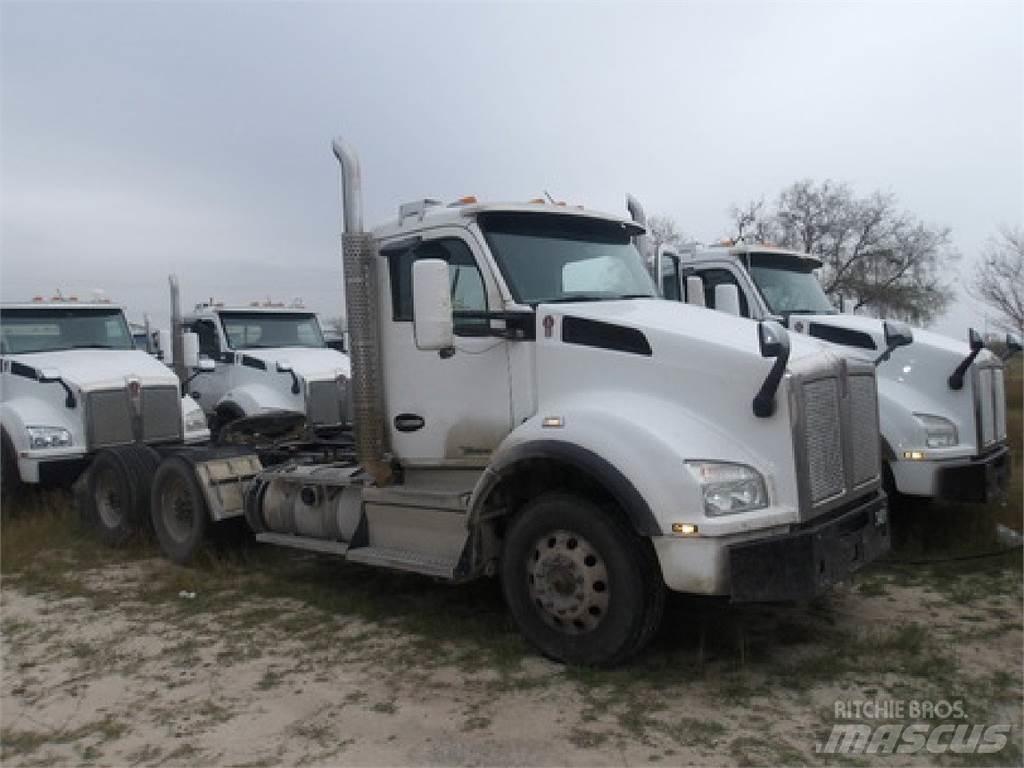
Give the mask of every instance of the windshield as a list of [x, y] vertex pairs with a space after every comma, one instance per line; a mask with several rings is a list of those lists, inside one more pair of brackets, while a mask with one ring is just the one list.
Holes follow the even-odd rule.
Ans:
[[325, 346], [320, 328], [315, 315], [311, 313], [243, 312], [221, 312], [220, 315], [230, 348], [235, 350], [290, 347], [304, 347], [321, 348]]
[[835, 314], [836, 311], [813, 273], [813, 266], [797, 258], [780, 254], [750, 254], [749, 270], [771, 313], [786, 316], [793, 314]]
[[129, 350], [135, 348], [127, 323], [121, 310], [117, 307], [93, 309], [71, 308], [47, 308], [36, 309], [3, 309], [0, 313], [0, 351], [6, 354], [17, 354], [76, 349], [110, 349]]
[[494, 257], [516, 301], [532, 305], [555, 302], [607, 300], [656, 296], [655, 286], [630, 238], [630, 232], [623, 224], [597, 219], [586, 219], [560, 215], [525, 213], [484, 213], [478, 219]]

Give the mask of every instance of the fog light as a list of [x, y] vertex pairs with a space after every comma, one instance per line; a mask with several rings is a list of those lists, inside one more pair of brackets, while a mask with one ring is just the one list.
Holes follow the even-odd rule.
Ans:
[[905, 451], [903, 454], [903, 458], [906, 460], [922, 460], [926, 457], [924, 451], [915, 450], [913, 451]]
[[698, 525], [687, 523], [672, 523], [672, 532], [675, 534], [687, 536], [694, 536], [698, 534]]
[[551, 416], [543, 418], [542, 422], [542, 426], [546, 428], [562, 428], [564, 423], [562, 417], [558, 416]]

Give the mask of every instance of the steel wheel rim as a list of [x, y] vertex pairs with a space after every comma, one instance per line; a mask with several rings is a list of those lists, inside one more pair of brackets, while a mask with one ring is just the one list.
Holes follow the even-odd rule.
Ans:
[[610, 599], [610, 589], [607, 567], [600, 553], [587, 539], [572, 531], [556, 530], [539, 537], [528, 552], [526, 569], [530, 598], [543, 620], [551, 627], [565, 634], [578, 635], [593, 631], [606, 616]]
[[99, 517], [104, 526], [109, 529], [115, 529], [122, 525], [124, 518], [124, 513], [120, 490], [113, 469], [104, 469], [97, 473], [94, 494], [94, 500]]
[[165, 528], [169, 536], [177, 542], [182, 543], [186, 542], [190, 536], [194, 527], [195, 511], [191, 498], [185, 483], [181, 478], [176, 477], [168, 481], [160, 495], [160, 509]]

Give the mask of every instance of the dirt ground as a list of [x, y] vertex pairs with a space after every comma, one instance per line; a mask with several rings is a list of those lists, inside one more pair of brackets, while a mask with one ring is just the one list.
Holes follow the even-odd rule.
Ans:
[[[538, 657], [523, 643], [504, 611], [497, 584], [487, 582], [457, 587], [249, 544], [225, 546], [191, 569], [169, 565], [146, 542], [118, 551], [106, 550], [77, 528], [65, 510], [3, 523], [1, 759], [4, 765], [566, 765], [963, 764], [1020, 765], [1022, 757], [1022, 581], [1020, 553], [928, 566], [894, 563], [876, 568], [824, 598], [804, 605], [739, 607], [715, 600], [673, 600], [655, 646], [626, 668], [608, 671], [570, 669]], [[836, 700], [960, 700], [969, 723], [1011, 723], [1010, 743], [996, 755], [906, 755], [828, 756], [815, 753], [835, 721]]]

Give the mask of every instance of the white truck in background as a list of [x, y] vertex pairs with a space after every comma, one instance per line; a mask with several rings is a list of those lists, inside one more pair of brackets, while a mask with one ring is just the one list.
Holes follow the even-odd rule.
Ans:
[[[714, 246], [694, 246], [677, 253], [667, 250], [658, 256], [660, 281], [665, 298], [690, 301], [755, 320], [776, 317], [794, 332], [826, 341], [849, 358], [877, 363], [879, 405], [887, 491], [911, 496], [953, 501], [983, 503], [1006, 494], [1011, 467], [1006, 430], [1005, 390], [1002, 359], [985, 348], [979, 335], [971, 330], [968, 344], [915, 327], [912, 331], [913, 343], [886, 354], [884, 321], [836, 311], [814, 274], [823, 262], [809, 254], [760, 244], [730, 243]], [[1007, 336], [1007, 355], [1020, 351], [1020, 339]]]
[[[2, 428], [3, 482], [6, 489], [21, 483], [44, 485], [70, 484], [102, 449], [203, 442], [210, 438], [203, 412], [191, 398], [182, 395], [177, 378], [159, 361], [136, 349], [122, 308], [107, 301], [82, 301], [59, 298], [45, 300], [40, 297], [30, 302], [0, 304], [0, 341], [2, 396], [0, 400], [0, 424]], [[119, 511], [108, 497], [99, 504], [114, 523]], [[142, 451], [132, 458], [155, 463], [154, 454]]]
[[[212, 370], [198, 371], [193, 367], [172, 363], [182, 382], [187, 382], [187, 390], [203, 409], [215, 434], [228, 424], [241, 418], [274, 411], [287, 411], [305, 414], [309, 425], [319, 431], [338, 431], [350, 422], [349, 391], [350, 364], [347, 356], [327, 346], [315, 314], [298, 304], [287, 305], [268, 302], [257, 302], [243, 306], [232, 306], [211, 302], [197, 305], [192, 313], [181, 316], [178, 282], [171, 276], [172, 334], [193, 334], [198, 344], [199, 358], [213, 362]], [[180, 358], [172, 353], [172, 362]]]
[[332, 147], [342, 169], [345, 293], [351, 357], [354, 442], [348, 452], [284, 440], [166, 450], [152, 482], [151, 521], [164, 554], [180, 563], [192, 559], [211, 523], [242, 515], [260, 542], [336, 555], [353, 562], [408, 571], [456, 582], [500, 574], [507, 607], [526, 638], [550, 658], [603, 666], [622, 662], [645, 646], [659, 625], [666, 589], [750, 601], [801, 599], [815, 596], [888, 548], [886, 500], [882, 492], [874, 366], [840, 359], [811, 338], [792, 337], [773, 320], [758, 323], [660, 299], [633, 242], [644, 228], [616, 216], [544, 203], [481, 204], [469, 197], [447, 206], [427, 199], [400, 206], [397, 218], [367, 233], [362, 226], [360, 174], [354, 153], [339, 138]]

